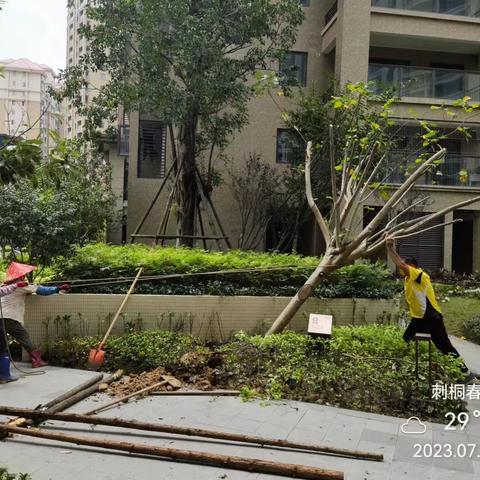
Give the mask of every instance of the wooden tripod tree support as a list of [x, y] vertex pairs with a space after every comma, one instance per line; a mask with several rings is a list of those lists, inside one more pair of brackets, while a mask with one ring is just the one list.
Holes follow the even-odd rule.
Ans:
[[171, 459], [205, 464], [219, 467], [259, 473], [274, 474], [287, 477], [316, 480], [343, 480], [344, 476], [342, 472], [314, 467], [261, 460], [241, 457], [194, 451], [150, 446], [142, 444], [109, 440], [98, 440], [91, 438], [60, 433], [52, 433], [41, 430], [27, 429], [0, 425], [0, 432], [29, 436], [44, 439], [102, 448], [111, 450]]
[[[177, 191], [183, 164], [178, 168], [163, 213], [162, 217], [155, 235], [140, 233], [145, 223], [155, 206], [171, 175], [174, 170], [175, 162], [173, 162], [155, 195], [134, 231], [130, 236], [131, 243], [134, 243], [136, 239], [153, 239], [156, 246], [160, 241], [163, 246], [165, 240], [172, 239], [185, 239], [202, 240], [203, 246], [207, 250], [207, 240], [214, 240], [219, 250], [222, 250], [222, 242], [224, 242], [227, 249], [231, 249], [232, 246], [226, 234], [214, 205], [202, 179], [197, 167], [195, 167], [195, 180], [200, 197], [205, 209], [209, 226], [213, 235], [206, 235], [200, 204], [197, 203], [196, 208], [197, 220], [200, 230], [200, 235], [167, 235], [167, 232], [173, 200]], [[217, 226], [221, 233], [217, 234]]]
[[362, 460], [383, 461], [383, 455], [374, 453], [330, 447], [276, 439], [272, 439], [255, 436], [251, 436], [233, 433], [227, 433], [209, 430], [168, 425], [156, 424], [118, 418], [100, 417], [68, 413], [59, 413], [53, 414], [41, 411], [0, 406], [0, 414], [9, 415], [19, 415], [39, 421], [51, 420], [107, 426], [153, 432], [200, 437], [243, 443], [253, 444], [270, 447], [298, 450], [340, 456]]

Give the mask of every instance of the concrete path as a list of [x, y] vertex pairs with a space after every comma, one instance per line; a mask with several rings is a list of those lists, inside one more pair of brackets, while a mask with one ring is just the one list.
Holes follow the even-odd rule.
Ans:
[[[123, 405], [101, 414], [154, 422], [161, 422], [248, 434], [252, 434], [383, 453], [386, 460], [382, 463], [354, 460], [322, 455], [260, 448], [236, 444], [185, 438], [163, 434], [145, 434], [139, 437], [133, 432], [98, 426], [93, 430], [88, 426], [47, 422], [48, 428], [66, 430], [79, 434], [203, 451], [207, 451], [316, 466], [344, 471], [346, 480], [448, 480], [480, 480], [480, 425], [475, 418], [464, 431], [447, 432], [441, 424], [426, 424], [427, 430], [423, 435], [408, 435], [401, 432], [402, 419], [298, 402], [272, 402], [267, 405], [257, 402], [244, 403], [233, 397], [149, 397], [140, 401]], [[0, 443], [0, 466], [7, 466], [11, 471], [32, 473], [33, 480], [138, 480], [182, 479], [211, 480], [217, 479], [238, 480], [268, 480], [282, 477], [252, 474], [220, 468], [184, 464], [124, 454], [106, 453], [90, 448], [20, 437]], [[49, 368], [46, 376], [24, 378], [17, 383], [0, 386], [0, 404], [31, 407], [48, 400], [89, 378], [93, 373], [65, 369]], [[417, 442], [422, 445], [436, 443], [457, 445], [461, 443], [476, 443], [477, 449], [475, 459], [446, 458], [413, 458]], [[480, 369], [480, 347], [455, 340], [470, 367]], [[84, 412], [107, 399], [97, 396], [80, 403], [71, 411]]]

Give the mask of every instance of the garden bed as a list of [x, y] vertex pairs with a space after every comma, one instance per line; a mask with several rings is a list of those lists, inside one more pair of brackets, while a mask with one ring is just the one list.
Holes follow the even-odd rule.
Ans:
[[[134, 332], [110, 339], [106, 346], [106, 368], [110, 370], [121, 368], [130, 373], [149, 371], [162, 367], [186, 383], [198, 385], [199, 381], [212, 388], [241, 389], [244, 398], [259, 397], [277, 399], [291, 399], [325, 404], [345, 408], [404, 417], [415, 415], [425, 419], [443, 421], [445, 412], [461, 412], [465, 406], [462, 401], [444, 400], [431, 401], [425, 376], [415, 377], [414, 347], [405, 343], [402, 338], [402, 330], [392, 326], [337, 327], [331, 340], [317, 340], [307, 335], [290, 332], [265, 338], [239, 333], [230, 341], [218, 344], [200, 344], [191, 336], [178, 333], [160, 331]], [[47, 356], [51, 362], [62, 366], [84, 368], [89, 349], [98, 344], [98, 338], [88, 337], [54, 341], [47, 344]], [[460, 383], [462, 376], [457, 360], [433, 351], [434, 380], [449, 383]], [[426, 371], [426, 347], [421, 345], [421, 373]]]

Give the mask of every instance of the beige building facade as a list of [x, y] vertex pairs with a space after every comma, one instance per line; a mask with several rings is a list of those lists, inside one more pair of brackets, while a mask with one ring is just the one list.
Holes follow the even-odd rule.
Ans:
[[4, 72], [0, 76], [0, 133], [9, 136], [22, 136], [27, 139], [35, 139], [40, 138], [43, 142], [44, 148], [48, 149], [53, 144], [48, 132], [54, 131], [62, 135], [62, 113], [60, 105], [49, 94], [49, 89], [56, 86], [55, 72], [46, 65], [35, 63], [25, 58], [20, 59], [9, 59], [0, 61], [0, 66]]
[[[305, 20], [288, 61], [296, 66], [299, 81], [306, 89], [324, 90], [334, 75], [340, 83], [373, 81], [375, 85], [393, 86], [400, 99], [393, 115], [403, 127], [404, 146], [392, 155], [391, 162], [395, 163], [412, 155], [411, 141], [418, 133], [418, 119], [434, 120], [440, 129], [451, 131], [462, 122], [469, 127], [472, 136], [469, 140], [453, 135], [446, 143], [448, 157], [435, 176], [428, 175], [419, 184], [417, 192], [429, 193], [430, 199], [424, 211], [437, 211], [446, 205], [480, 194], [480, 115], [465, 116], [457, 109], [453, 119], [430, 105], [451, 105], [455, 99], [467, 96], [480, 102], [480, 0], [302, 0]], [[114, 169], [115, 186], [122, 197], [123, 213], [122, 226], [111, 233], [111, 241], [127, 242], [153, 199], [169, 166], [171, 149], [160, 121], [130, 113], [127, 121], [122, 118], [123, 146], [111, 145], [109, 153]], [[401, 245], [402, 253], [416, 256], [431, 271], [444, 269], [467, 273], [480, 269], [480, 202], [448, 215], [445, 221], [461, 217], [464, 222], [435, 230]], [[227, 166], [219, 164], [226, 179], [231, 165], [241, 165], [249, 154], [255, 152], [271, 165], [283, 169], [288, 162], [290, 153], [283, 141], [285, 129], [278, 106], [266, 96], [252, 100], [249, 107], [250, 122], [242, 131], [236, 134], [226, 152], [230, 162]], [[220, 218], [233, 245], [237, 245], [240, 232], [237, 208], [226, 183], [214, 190], [213, 197]], [[141, 233], [155, 234], [166, 204], [168, 191], [161, 195]], [[320, 254], [323, 246], [314, 227], [303, 237], [301, 253]], [[391, 175], [390, 182], [394, 184], [402, 180], [401, 175]], [[359, 229], [364, 220], [362, 215], [358, 220]], [[128, 136], [128, 150], [124, 146]]]
[[[88, 52], [88, 41], [80, 35], [79, 30], [82, 26], [88, 23], [86, 10], [89, 0], [73, 0], [69, 2], [67, 14], [67, 41], [66, 64], [68, 68], [77, 65], [82, 56]], [[65, 137], [71, 139], [81, 136], [84, 126], [84, 119], [76, 110], [70, 101], [66, 101], [65, 106], [66, 113], [65, 128]], [[95, 91], [108, 81], [108, 75], [103, 72], [96, 72], [90, 71], [84, 79], [88, 82], [88, 86], [81, 90], [81, 99], [83, 104], [88, 105], [95, 95]]]

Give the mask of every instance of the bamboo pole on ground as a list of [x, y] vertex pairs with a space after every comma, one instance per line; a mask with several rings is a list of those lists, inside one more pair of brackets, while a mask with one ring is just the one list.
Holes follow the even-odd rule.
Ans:
[[234, 456], [169, 448], [109, 440], [97, 440], [92, 438], [56, 433], [47, 432], [40, 430], [19, 428], [0, 424], [0, 432], [28, 436], [56, 441], [72, 443], [78, 445], [92, 446], [115, 451], [120, 451], [170, 459], [205, 464], [218, 467], [260, 473], [272, 474], [310, 480], [344, 480], [343, 472], [308, 466], [284, 463]]
[[[105, 386], [121, 378], [123, 374], [123, 370], [119, 370], [103, 380], [103, 375], [92, 385], [82, 390], [79, 389], [82, 385], [62, 395], [56, 399], [56, 401], [48, 402], [51, 406], [43, 413], [53, 414], [62, 411], [83, 400], [89, 396], [101, 390]], [[23, 417], [19, 417], [10, 421], [8, 425], [16, 427], [22, 427], [38, 425], [38, 423], [36, 423]], [[0, 439], [5, 438], [5, 430], [0, 433]]]
[[55, 405], [68, 399], [72, 397], [80, 392], [85, 390], [95, 384], [100, 383], [103, 378], [103, 373], [98, 373], [87, 381], [57, 397], [51, 401], [45, 404], [40, 405], [37, 409], [46, 410], [50, 409]]
[[150, 392], [149, 396], [150, 395], [157, 396], [239, 396], [241, 392], [237, 390], [213, 390], [209, 391], [195, 390], [176, 390], [174, 391], [166, 391]]
[[119, 380], [123, 375], [123, 370], [118, 370], [113, 374], [109, 376], [104, 380], [84, 390], [79, 392], [71, 397], [53, 406], [48, 412], [56, 413], [64, 410], [83, 400], [93, 394], [103, 390], [108, 385], [115, 381]]
[[163, 386], [169, 383], [166, 379], [162, 381], [154, 384], [137, 391], [125, 396], [112, 401], [104, 405], [89, 411], [84, 414], [88, 416], [95, 414], [110, 408], [125, 401], [135, 397], [139, 396], [161, 386]]
[[309, 451], [358, 459], [379, 461], [383, 461], [383, 455], [374, 453], [316, 445], [277, 439], [272, 439], [233, 433], [227, 433], [209, 430], [164, 424], [155, 424], [132, 420], [125, 420], [120, 418], [94, 417], [82, 414], [62, 413], [52, 414], [48, 412], [10, 407], [0, 406], [0, 414], [13, 415], [19, 415], [41, 421], [50, 420], [108, 426], [146, 431], [200, 437], [244, 443], [256, 444], [263, 446]]

